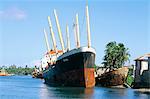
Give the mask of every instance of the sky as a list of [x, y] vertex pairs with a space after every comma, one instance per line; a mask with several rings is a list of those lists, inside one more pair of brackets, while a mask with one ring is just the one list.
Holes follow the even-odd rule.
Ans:
[[[0, 66], [4, 65], [9, 66], [13, 64], [24, 67], [26, 65], [32, 66], [36, 64], [43, 56], [47, 51], [45, 42], [44, 37], [43, 28], [47, 29], [50, 46], [52, 49], [52, 42], [50, 36], [49, 26], [48, 23], [47, 16], [51, 17], [53, 28], [55, 35], [58, 48], [61, 49], [55, 20], [53, 10], [56, 9], [58, 16], [63, 37], [65, 43], [66, 45], [66, 24], [70, 25], [69, 26], [69, 30], [71, 43], [71, 49], [75, 48], [75, 44], [73, 28], [73, 22], [75, 18], [75, 14], [77, 13], [79, 14], [79, 18], [80, 36], [81, 46], [87, 46], [86, 18], [85, 17], [85, 8], [87, 1], [85, 0], [25, 0], [0, 0]], [[129, 50], [131, 55], [130, 59], [131, 63], [134, 63], [134, 59], [140, 56], [150, 52], [150, 0], [88, 0], [89, 12], [90, 16], [91, 36], [92, 45], [96, 50], [96, 64], [100, 65], [103, 60], [105, 47], [108, 42], [115, 41], [118, 43], [123, 43]]]

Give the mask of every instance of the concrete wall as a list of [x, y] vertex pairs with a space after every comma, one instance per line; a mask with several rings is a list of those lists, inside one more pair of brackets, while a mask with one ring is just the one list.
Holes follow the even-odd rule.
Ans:
[[141, 61], [141, 67], [140, 74], [141, 76], [144, 70], [148, 70], [148, 61]]
[[140, 60], [136, 60], [135, 65], [135, 74], [134, 78], [135, 76], [134, 82], [140, 82], [140, 75], [141, 65], [141, 61]]
[[150, 72], [150, 57], [148, 57], [148, 69]]
[[150, 57], [148, 57], [148, 62], [145, 58], [145, 60], [136, 60], [135, 69], [135, 76], [134, 83], [133, 87], [136, 88], [150, 88]]
[[140, 75], [142, 75], [144, 70], [148, 70], [148, 61], [144, 61], [136, 60], [135, 71], [135, 82], [140, 82]]

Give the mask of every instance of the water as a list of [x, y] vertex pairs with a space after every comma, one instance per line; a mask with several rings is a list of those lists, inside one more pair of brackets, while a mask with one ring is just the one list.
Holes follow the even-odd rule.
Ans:
[[150, 99], [150, 94], [146, 93], [142, 93], [137, 91], [133, 89], [126, 89], [110, 88], [98, 87], [92, 88], [88, 88], [70, 87], [50, 87], [43, 83], [44, 81], [40, 79], [34, 79], [30, 76], [8, 76], [6, 77], [0, 77], [0, 99]]

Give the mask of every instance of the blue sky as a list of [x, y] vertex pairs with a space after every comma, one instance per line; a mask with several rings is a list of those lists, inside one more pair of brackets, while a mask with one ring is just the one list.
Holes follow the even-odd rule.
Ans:
[[[87, 43], [86, 23], [85, 18], [85, 10], [86, 0], [36, 0], [0, 0], [0, 66], [4, 65], [8, 65], [15, 64], [19, 66], [25, 66], [26, 64], [33, 65], [37, 60], [41, 59], [43, 55], [46, 51], [46, 45], [44, 39], [44, 35], [43, 30], [44, 26], [48, 32], [49, 40], [51, 48], [52, 47], [49, 30], [47, 18], [48, 14], [51, 18], [53, 27], [57, 41], [58, 49], [60, 46], [56, 25], [54, 18], [53, 9], [56, 9], [59, 18], [60, 24], [62, 31], [64, 40], [66, 40], [65, 37], [66, 32], [65, 29], [67, 23], [69, 26], [71, 42], [71, 48], [75, 48], [75, 45], [73, 29], [73, 21], [77, 12], [79, 15], [80, 33], [81, 45], [86, 47]], [[101, 64], [104, 54], [105, 46], [108, 42], [113, 41], [120, 43], [124, 43], [126, 47], [130, 49], [131, 58], [131, 63], [135, 63], [132, 61], [139, 56], [150, 52], [150, 8], [150, 4], [149, 0], [88, 0], [89, 9], [90, 15], [91, 35], [92, 45], [96, 50], [97, 54], [96, 55], [96, 64]]]

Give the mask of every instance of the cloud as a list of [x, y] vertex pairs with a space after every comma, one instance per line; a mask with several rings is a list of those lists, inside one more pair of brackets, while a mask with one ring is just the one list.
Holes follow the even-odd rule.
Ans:
[[12, 19], [15, 20], [13, 19], [18, 20], [22, 20], [26, 18], [27, 16], [27, 15], [24, 10], [22, 10], [16, 7], [12, 7], [8, 8], [4, 10], [0, 10], [0, 19]]
[[34, 60], [31, 62], [30, 63], [31, 66], [36, 66], [34, 65], [39, 66], [41, 65], [41, 60]]

